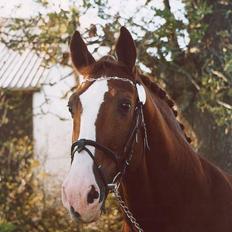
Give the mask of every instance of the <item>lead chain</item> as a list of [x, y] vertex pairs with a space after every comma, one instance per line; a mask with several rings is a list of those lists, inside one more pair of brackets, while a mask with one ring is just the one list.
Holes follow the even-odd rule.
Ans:
[[132, 224], [138, 231], [139, 232], [144, 232], [144, 231], [138, 223], [134, 217], [132, 213], [126, 205], [126, 204], [122, 199], [122, 198], [119, 193], [118, 188], [120, 186], [117, 186], [117, 187], [113, 189], [114, 194], [119, 203], [119, 204], [126, 215]]

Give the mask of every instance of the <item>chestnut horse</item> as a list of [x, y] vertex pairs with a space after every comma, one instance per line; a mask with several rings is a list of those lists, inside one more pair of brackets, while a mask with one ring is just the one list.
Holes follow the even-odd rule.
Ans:
[[182, 125], [176, 119], [172, 101], [167, 97], [165, 92], [147, 77], [140, 74], [135, 66], [136, 56], [136, 50], [132, 37], [126, 28], [122, 27], [116, 47], [117, 60], [110, 56], [106, 56], [97, 61], [92, 57], [78, 31], [74, 33], [70, 45], [72, 62], [76, 70], [83, 76], [83, 80], [75, 92], [70, 98], [68, 105], [73, 118], [73, 130], [72, 161], [70, 170], [62, 186], [62, 199], [65, 206], [76, 220], [87, 223], [95, 221], [100, 217], [108, 192], [112, 189], [123, 206], [124, 220], [123, 231], [170, 232], [232, 232], [232, 178], [227, 174], [197, 154], [190, 145], [183, 131]]

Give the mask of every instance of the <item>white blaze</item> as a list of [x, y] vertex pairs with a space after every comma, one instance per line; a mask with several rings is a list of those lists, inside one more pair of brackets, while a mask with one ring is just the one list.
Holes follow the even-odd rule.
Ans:
[[[87, 195], [90, 190], [92, 184], [99, 193], [100, 191], [98, 185], [97, 185], [93, 171], [93, 161], [88, 154], [84, 151], [80, 152], [81, 153], [75, 152], [73, 160], [69, 174], [64, 182], [64, 186], [66, 189], [66, 195], [68, 195], [68, 201], [63, 198], [64, 205], [69, 209], [71, 205], [81, 215], [84, 220], [92, 219], [96, 214], [100, 214], [100, 210], [101, 204], [98, 204], [98, 200], [94, 202], [91, 206], [88, 206], [87, 201]], [[96, 125], [95, 125], [99, 110], [104, 100], [104, 96], [108, 89], [108, 85], [107, 80], [102, 80], [98, 81], [95, 81], [85, 92], [80, 95], [80, 100], [82, 107], [82, 111], [80, 119], [80, 130], [79, 139], [88, 139], [96, 141]], [[88, 148], [94, 156], [95, 148], [89, 145]]]
[[99, 81], [95, 81], [84, 93], [80, 95], [80, 100], [82, 107], [83, 110], [81, 116], [80, 133], [79, 138], [84, 138], [89, 139], [96, 140], [96, 131], [95, 124], [99, 111], [100, 107], [104, 100], [104, 96], [108, 89], [107, 81], [106, 80], [103, 80]]

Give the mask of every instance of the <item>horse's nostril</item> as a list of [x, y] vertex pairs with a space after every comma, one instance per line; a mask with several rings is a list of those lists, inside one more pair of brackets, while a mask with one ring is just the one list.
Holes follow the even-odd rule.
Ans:
[[95, 188], [92, 184], [91, 187], [91, 189], [88, 194], [87, 196], [87, 200], [88, 204], [90, 204], [94, 202], [94, 200], [99, 198], [99, 195], [98, 190], [97, 192]]
[[80, 218], [80, 214], [74, 210], [74, 207], [73, 209], [72, 205], [70, 209], [72, 214], [78, 219]]

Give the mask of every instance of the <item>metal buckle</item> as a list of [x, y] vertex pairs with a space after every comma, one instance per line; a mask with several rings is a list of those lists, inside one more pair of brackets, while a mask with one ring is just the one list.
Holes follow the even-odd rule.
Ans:
[[113, 191], [117, 186], [117, 184], [115, 183], [111, 183], [107, 184], [107, 186], [110, 191]]
[[111, 192], [112, 191], [115, 189], [118, 189], [120, 185], [120, 182], [117, 182], [118, 177], [121, 175], [121, 172], [118, 172], [113, 179], [111, 183], [107, 184], [107, 186]]

